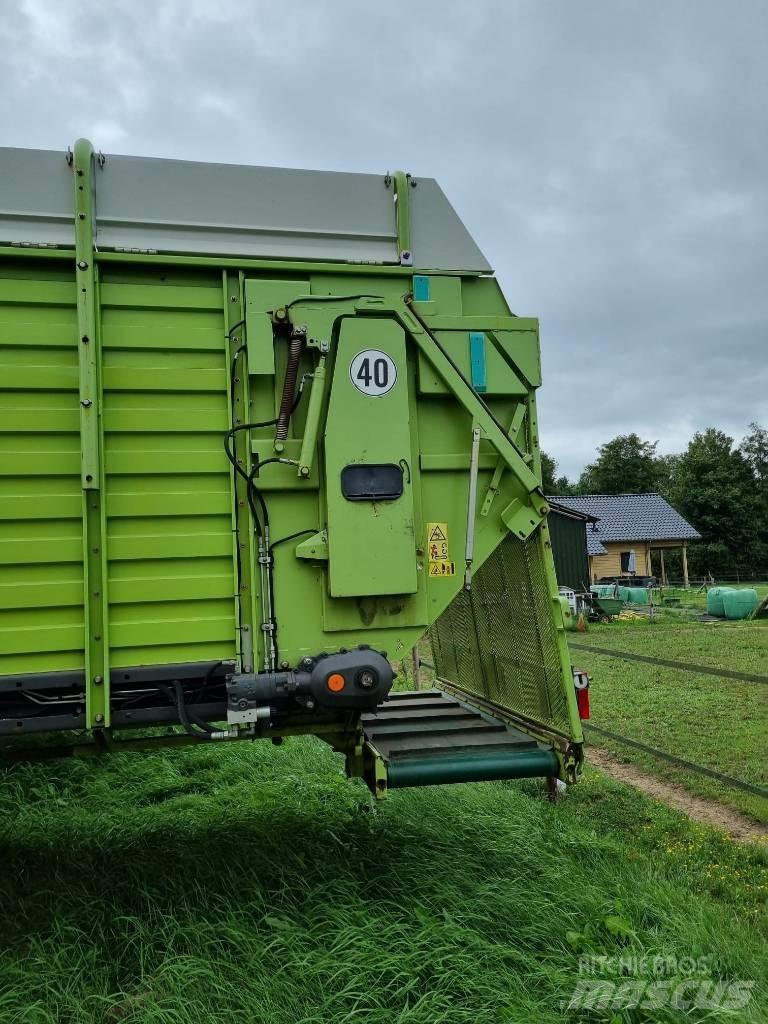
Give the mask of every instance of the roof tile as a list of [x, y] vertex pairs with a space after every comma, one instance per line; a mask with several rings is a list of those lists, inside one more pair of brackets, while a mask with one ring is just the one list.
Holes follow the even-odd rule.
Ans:
[[607, 542], [630, 541], [695, 540], [702, 536], [658, 493], [640, 494], [553, 496], [551, 500], [565, 507], [597, 517], [600, 522], [587, 527], [588, 553], [593, 554], [604, 553], [595, 549]]

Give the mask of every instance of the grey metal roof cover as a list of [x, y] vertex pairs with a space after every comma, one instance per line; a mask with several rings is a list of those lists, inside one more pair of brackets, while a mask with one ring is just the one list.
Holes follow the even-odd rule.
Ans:
[[74, 220], [72, 176], [63, 153], [7, 148], [0, 148], [0, 242], [64, 245], [74, 245]]
[[[132, 249], [200, 255], [398, 264], [394, 194], [383, 175], [288, 169], [110, 155], [95, 170], [96, 244], [102, 249]], [[72, 174], [63, 152], [0, 148], [0, 180], [4, 181], [0, 203], [0, 244], [33, 244], [74, 245]], [[421, 177], [410, 195], [413, 265], [416, 269], [488, 273], [490, 266], [435, 180]]]
[[625, 541], [698, 540], [701, 535], [658, 493], [641, 494], [558, 496], [553, 499], [560, 505], [595, 516], [599, 520], [595, 529], [587, 528], [588, 547], [590, 536], [599, 543]]

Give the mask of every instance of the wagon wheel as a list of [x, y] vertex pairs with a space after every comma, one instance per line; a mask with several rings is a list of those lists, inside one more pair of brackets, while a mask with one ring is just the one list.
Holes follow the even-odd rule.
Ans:
[[608, 624], [611, 620], [611, 616], [604, 613], [599, 616], [599, 622], [603, 624]]

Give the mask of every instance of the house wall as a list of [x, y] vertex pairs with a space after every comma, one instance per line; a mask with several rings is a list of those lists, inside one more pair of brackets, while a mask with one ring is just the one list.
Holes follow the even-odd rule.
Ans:
[[645, 542], [603, 542], [607, 554], [590, 556], [590, 568], [591, 578], [593, 582], [603, 576], [616, 576], [621, 575], [621, 553], [627, 551], [634, 550], [636, 557], [636, 576], [650, 575], [649, 545]]

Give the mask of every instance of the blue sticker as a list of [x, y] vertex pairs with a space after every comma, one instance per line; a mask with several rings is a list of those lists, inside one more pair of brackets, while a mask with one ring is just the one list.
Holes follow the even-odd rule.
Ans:
[[477, 393], [485, 393], [487, 389], [486, 358], [485, 347], [485, 335], [481, 332], [469, 332], [471, 384]]
[[424, 302], [430, 301], [430, 280], [428, 276], [420, 275], [414, 275], [413, 280], [413, 296], [415, 301]]

